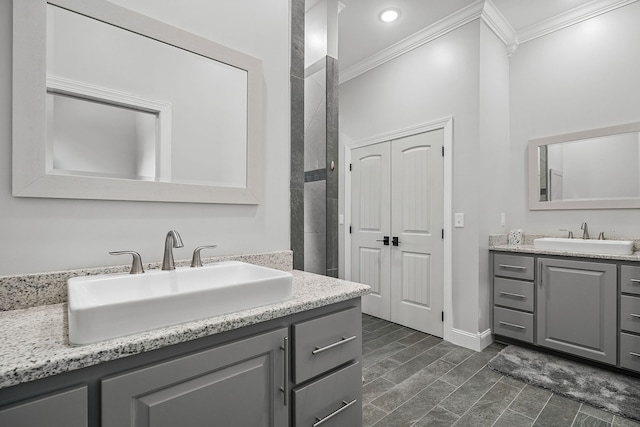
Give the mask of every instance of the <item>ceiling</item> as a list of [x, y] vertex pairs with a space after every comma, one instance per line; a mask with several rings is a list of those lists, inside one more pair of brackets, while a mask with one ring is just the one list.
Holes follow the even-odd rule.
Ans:
[[[476, 4], [479, 0], [339, 0], [345, 6], [339, 15], [339, 60], [341, 70], [346, 69], [387, 48], [463, 8]], [[586, 4], [602, 2], [601, 0], [492, 0], [495, 6], [511, 25], [516, 32], [530, 26]], [[392, 23], [384, 23], [378, 19], [379, 12], [387, 8], [395, 8], [401, 11], [400, 19]]]

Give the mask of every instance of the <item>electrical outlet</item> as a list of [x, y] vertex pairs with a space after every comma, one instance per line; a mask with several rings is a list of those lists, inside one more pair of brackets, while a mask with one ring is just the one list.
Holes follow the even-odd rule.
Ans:
[[463, 228], [464, 226], [464, 213], [455, 213], [454, 216], [454, 227], [457, 228]]
[[503, 228], [506, 224], [506, 213], [501, 213], [500, 218], [500, 223]]

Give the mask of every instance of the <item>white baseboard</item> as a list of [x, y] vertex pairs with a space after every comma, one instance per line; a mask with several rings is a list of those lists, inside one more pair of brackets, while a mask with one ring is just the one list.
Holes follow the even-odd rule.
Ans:
[[493, 342], [492, 334], [490, 329], [488, 329], [483, 332], [473, 333], [458, 329], [452, 328], [451, 343], [476, 351], [481, 351]]

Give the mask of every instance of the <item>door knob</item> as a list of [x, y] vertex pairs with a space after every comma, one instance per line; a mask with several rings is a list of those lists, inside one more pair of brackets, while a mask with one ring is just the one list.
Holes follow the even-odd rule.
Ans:
[[383, 242], [384, 245], [388, 246], [389, 244], [389, 236], [384, 236], [382, 240], [377, 240], [375, 241], [382, 242]]
[[399, 246], [400, 242], [399, 243], [399, 238], [396, 236], [395, 236], [392, 238], [392, 242], [393, 246]]

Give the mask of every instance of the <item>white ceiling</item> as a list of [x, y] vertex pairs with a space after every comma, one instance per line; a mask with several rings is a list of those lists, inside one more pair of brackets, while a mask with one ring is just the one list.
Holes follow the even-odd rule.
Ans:
[[[350, 67], [378, 52], [425, 28], [467, 6], [477, 3], [477, 0], [339, 0], [345, 7], [339, 15], [339, 62], [341, 71]], [[597, 3], [603, 0], [493, 0], [493, 3], [515, 30], [517, 31], [588, 3]], [[382, 10], [390, 7], [401, 10], [401, 17], [393, 23], [384, 23], [378, 19], [378, 15]]]

